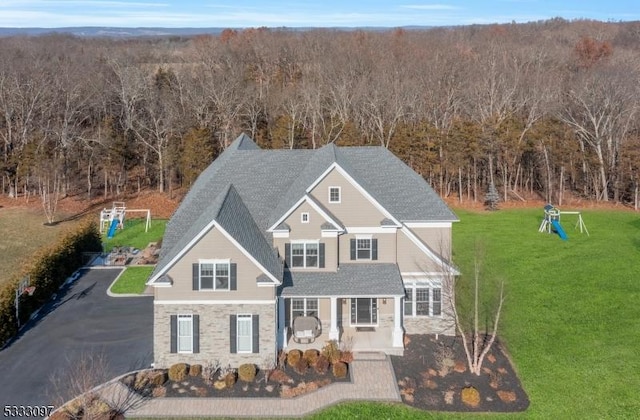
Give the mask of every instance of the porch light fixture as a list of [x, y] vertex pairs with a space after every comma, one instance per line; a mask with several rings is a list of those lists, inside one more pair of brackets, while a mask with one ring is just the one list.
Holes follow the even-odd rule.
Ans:
[[383, 304], [386, 304], [387, 303], [387, 299], [385, 298], [383, 298], [382, 301]]

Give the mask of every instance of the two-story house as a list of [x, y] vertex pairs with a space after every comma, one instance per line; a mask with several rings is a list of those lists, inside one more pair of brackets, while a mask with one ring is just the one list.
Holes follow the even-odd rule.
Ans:
[[154, 286], [154, 359], [157, 367], [166, 367], [175, 362], [204, 363], [214, 361], [234, 365], [249, 362], [262, 366], [273, 363], [279, 350], [291, 345], [293, 321], [299, 316], [316, 317], [322, 329], [316, 347], [321, 347], [325, 340], [349, 341], [355, 350], [375, 350], [402, 355], [404, 333], [453, 334], [451, 276], [457, 274], [450, 264], [451, 226], [457, 218], [420, 176], [383, 147], [337, 147], [331, 144], [315, 150], [262, 150], [246, 135], [241, 135], [202, 173], [168, 223], [159, 262], [147, 284]]

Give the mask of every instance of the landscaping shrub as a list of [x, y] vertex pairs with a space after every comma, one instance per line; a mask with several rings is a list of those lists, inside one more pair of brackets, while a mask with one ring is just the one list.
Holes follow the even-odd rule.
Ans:
[[290, 350], [287, 354], [287, 364], [293, 368], [302, 357], [302, 353], [301, 351], [297, 349], [292, 349], [294, 350]]
[[224, 381], [226, 388], [230, 389], [231, 388], [235, 385], [237, 378], [236, 372], [234, 371], [230, 371], [232, 372], [227, 373], [224, 378]]
[[155, 371], [157, 372], [153, 372], [149, 375], [150, 383], [155, 386], [161, 386], [165, 384], [168, 378], [168, 376], [167, 372], [163, 371]]
[[338, 361], [332, 365], [332, 372], [335, 378], [345, 378], [347, 374], [347, 364], [343, 362]]
[[257, 370], [256, 371], [256, 366], [253, 364], [242, 364], [238, 369], [238, 378], [243, 381], [246, 382], [253, 382], [256, 376]]
[[342, 350], [340, 356], [340, 361], [345, 363], [348, 364], [352, 362], [353, 360], [353, 352], [351, 351], [346, 351]]
[[308, 362], [309, 366], [314, 366], [318, 359], [319, 355], [319, 351], [315, 349], [309, 349], [304, 352], [303, 357], [307, 362]]
[[309, 366], [308, 361], [304, 358], [300, 358], [297, 363], [293, 366], [293, 368], [298, 374], [303, 375], [305, 374]]
[[83, 252], [101, 252], [102, 247], [97, 224], [91, 220], [81, 224], [73, 231], [69, 233], [53, 245], [40, 251], [26, 259], [23, 265], [24, 269], [21, 273], [17, 273], [14, 279], [4, 284], [0, 291], [0, 347], [4, 346], [17, 332], [17, 321], [15, 311], [15, 293], [20, 280], [26, 275], [30, 275], [30, 285], [36, 288], [33, 296], [20, 296], [20, 320], [22, 325], [28, 320], [32, 313], [48, 301], [69, 276], [84, 265]]
[[189, 366], [185, 363], [178, 363], [173, 365], [169, 369], [168, 376], [171, 381], [177, 382], [185, 380], [188, 374]]
[[314, 367], [314, 369], [317, 373], [321, 374], [325, 374], [328, 370], [330, 364], [328, 359], [323, 355], [320, 355], [318, 358]]
[[461, 394], [461, 401], [466, 405], [473, 407], [477, 407], [480, 402], [480, 393], [476, 388], [472, 387], [467, 387], [462, 389]]
[[336, 340], [330, 340], [322, 349], [321, 353], [327, 358], [330, 363], [337, 363], [340, 359], [341, 351], [340, 351]]
[[202, 373], [203, 368], [202, 365], [198, 364], [194, 364], [189, 367], [189, 375], [192, 376], [200, 376]]

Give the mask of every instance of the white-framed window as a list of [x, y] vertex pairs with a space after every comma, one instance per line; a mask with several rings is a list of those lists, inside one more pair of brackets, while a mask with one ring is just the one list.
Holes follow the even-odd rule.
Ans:
[[356, 237], [356, 260], [368, 260], [372, 259], [372, 237]]
[[309, 213], [307, 212], [302, 212], [301, 215], [301, 223], [309, 223]]
[[330, 186], [328, 190], [329, 202], [330, 203], [340, 203], [341, 201], [341, 187], [337, 186]]
[[238, 314], [236, 320], [236, 328], [237, 337], [236, 335], [237, 351], [239, 353], [251, 353], [253, 349], [252, 348], [253, 339], [252, 328], [252, 314]]
[[317, 298], [291, 298], [291, 324], [295, 318], [299, 316], [314, 316], [319, 319], [319, 303]]
[[178, 315], [177, 320], [177, 349], [178, 353], [193, 353], [193, 315]]
[[319, 264], [319, 242], [293, 242], [291, 245], [290, 267], [295, 268], [317, 268]]
[[230, 262], [228, 261], [207, 260], [207, 261], [200, 261], [200, 269], [199, 290], [230, 290]]
[[405, 285], [404, 315], [409, 317], [424, 316], [441, 316], [442, 312], [442, 294], [440, 284], [435, 285], [417, 284], [415, 285]]

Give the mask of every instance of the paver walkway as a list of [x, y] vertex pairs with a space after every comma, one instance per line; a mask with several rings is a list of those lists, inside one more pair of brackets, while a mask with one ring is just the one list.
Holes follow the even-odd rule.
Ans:
[[149, 400], [140, 407], [127, 413], [127, 417], [177, 417], [184, 416], [223, 417], [297, 417], [306, 415], [342, 401], [353, 400], [401, 401], [394, 372], [388, 355], [377, 353], [355, 353], [354, 360], [350, 365], [352, 376], [352, 383], [334, 383], [311, 393], [290, 399], [278, 398], [157, 398]]

